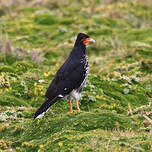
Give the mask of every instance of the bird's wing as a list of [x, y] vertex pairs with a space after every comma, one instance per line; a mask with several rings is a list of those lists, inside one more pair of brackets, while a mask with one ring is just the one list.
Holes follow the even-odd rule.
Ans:
[[45, 101], [41, 106], [36, 112], [34, 116], [34, 118], [39, 118], [44, 115], [44, 114], [50, 106], [57, 102], [57, 100], [61, 99], [62, 98], [66, 95], [68, 94], [74, 89], [79, 87], [83, 81], [85, 77], [85, 70], [83, 65], [75, 61], [73, 65], [72, 63], [74, 62], [70, 62], [71, 64], [63, 64], [59, 70], [57, 72], [55, 77], [49, 87], [46, 93], [46, 97], [47, 97]]
[[70, 64], [65, 62], [57, 72], [55, 77], [49, 87], [46, 93], [46, 97], [50, 99], [51, 99], [59, 95], [64, 97], [64, 96], [68, 94], [74, 89], [79, 87], [83, 81], [85, 77], [85, 69], [83, 65], [79, 62], [70, 62]]

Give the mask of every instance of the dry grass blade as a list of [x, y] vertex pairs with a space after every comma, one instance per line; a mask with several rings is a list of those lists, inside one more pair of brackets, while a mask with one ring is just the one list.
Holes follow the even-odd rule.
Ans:
[[21, 60], [25, 59], [25, 58], [27, 54], [27, 52], [26, 51], [21, 49], [22, 48], [16, 48], [15, 50], [15, 54], [16, 58], [23, 59]]
[[31, 52], [31, 59], [33, 62], [37, 64], [38, 63], [43, 61], [44, 59], [42, 55], [40, 54], [40, 50], [35, 50]]
[[116, 129], [119, 134], [120, 134], [120, 126], [118, 122], [116, 122]]
[[108, 151], [110, 143], [111, 142], [109, 138], [107, 145], [106, 143], [106, 152], [110, 151], [109, 150]]
[[150, 124], [152, 124], [152, 120], [148, 117], [149, 116], [143, 115], [144, 118], [149, 121]]
[[133, 115], [133, 113], [130, 103], [128, 103], [128, 115], [129, 113], [132, 117]]
[[96, 5], [96, 1], [92, 0], [91, 2], [90, 13], [90, 17], [94, 14]]
[[12, 46], [7, 34], [6, 33], [5, 42], [4, 40], [2, 51], [3, 51], [5, 55], [10, 54], [14, 54], [14, 50], [13, 46]]

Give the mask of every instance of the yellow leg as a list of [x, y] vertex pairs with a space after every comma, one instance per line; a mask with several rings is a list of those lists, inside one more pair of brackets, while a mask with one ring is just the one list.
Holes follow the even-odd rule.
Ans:
[[76, 104], [77, 110], [76, 112], [80, 112], [80, 110], [78, 100], [76, 100]]

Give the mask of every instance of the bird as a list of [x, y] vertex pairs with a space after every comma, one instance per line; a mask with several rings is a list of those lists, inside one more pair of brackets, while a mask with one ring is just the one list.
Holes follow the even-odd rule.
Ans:
[[[67, 96], [68, 102], [69, 100], [70, 112], [68, 113], [79, 112], [80, 112], [79, 103], [79, 98], [80, 100], [82, 90], [85, 84], [88, 77], [89, 68], [87, 52], [86, 46], [91, 42], [95, 42], [95, 40], [91, 38], [86, 34], [82, 33], [78, 33], [74, 46], [68, 58], [58, 70], [56, 73], [54, 78], [48, 88], [45, 95], [46, 97], [45, 101], [35, 113], [33, 118], [40, 118], [46, 113], [50, 106], [54, 104], [59, 100]], [[72, 99], [76, 100], [75, 101], [76, 106], [77, 110], [73, 111], [72, 106]]]

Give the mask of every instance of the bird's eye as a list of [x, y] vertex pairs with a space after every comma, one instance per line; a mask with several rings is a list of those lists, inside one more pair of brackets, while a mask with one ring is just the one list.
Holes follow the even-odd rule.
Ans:
[[64, 91], [68, 90], [66, 89], [68, 88], [64, 88]]

